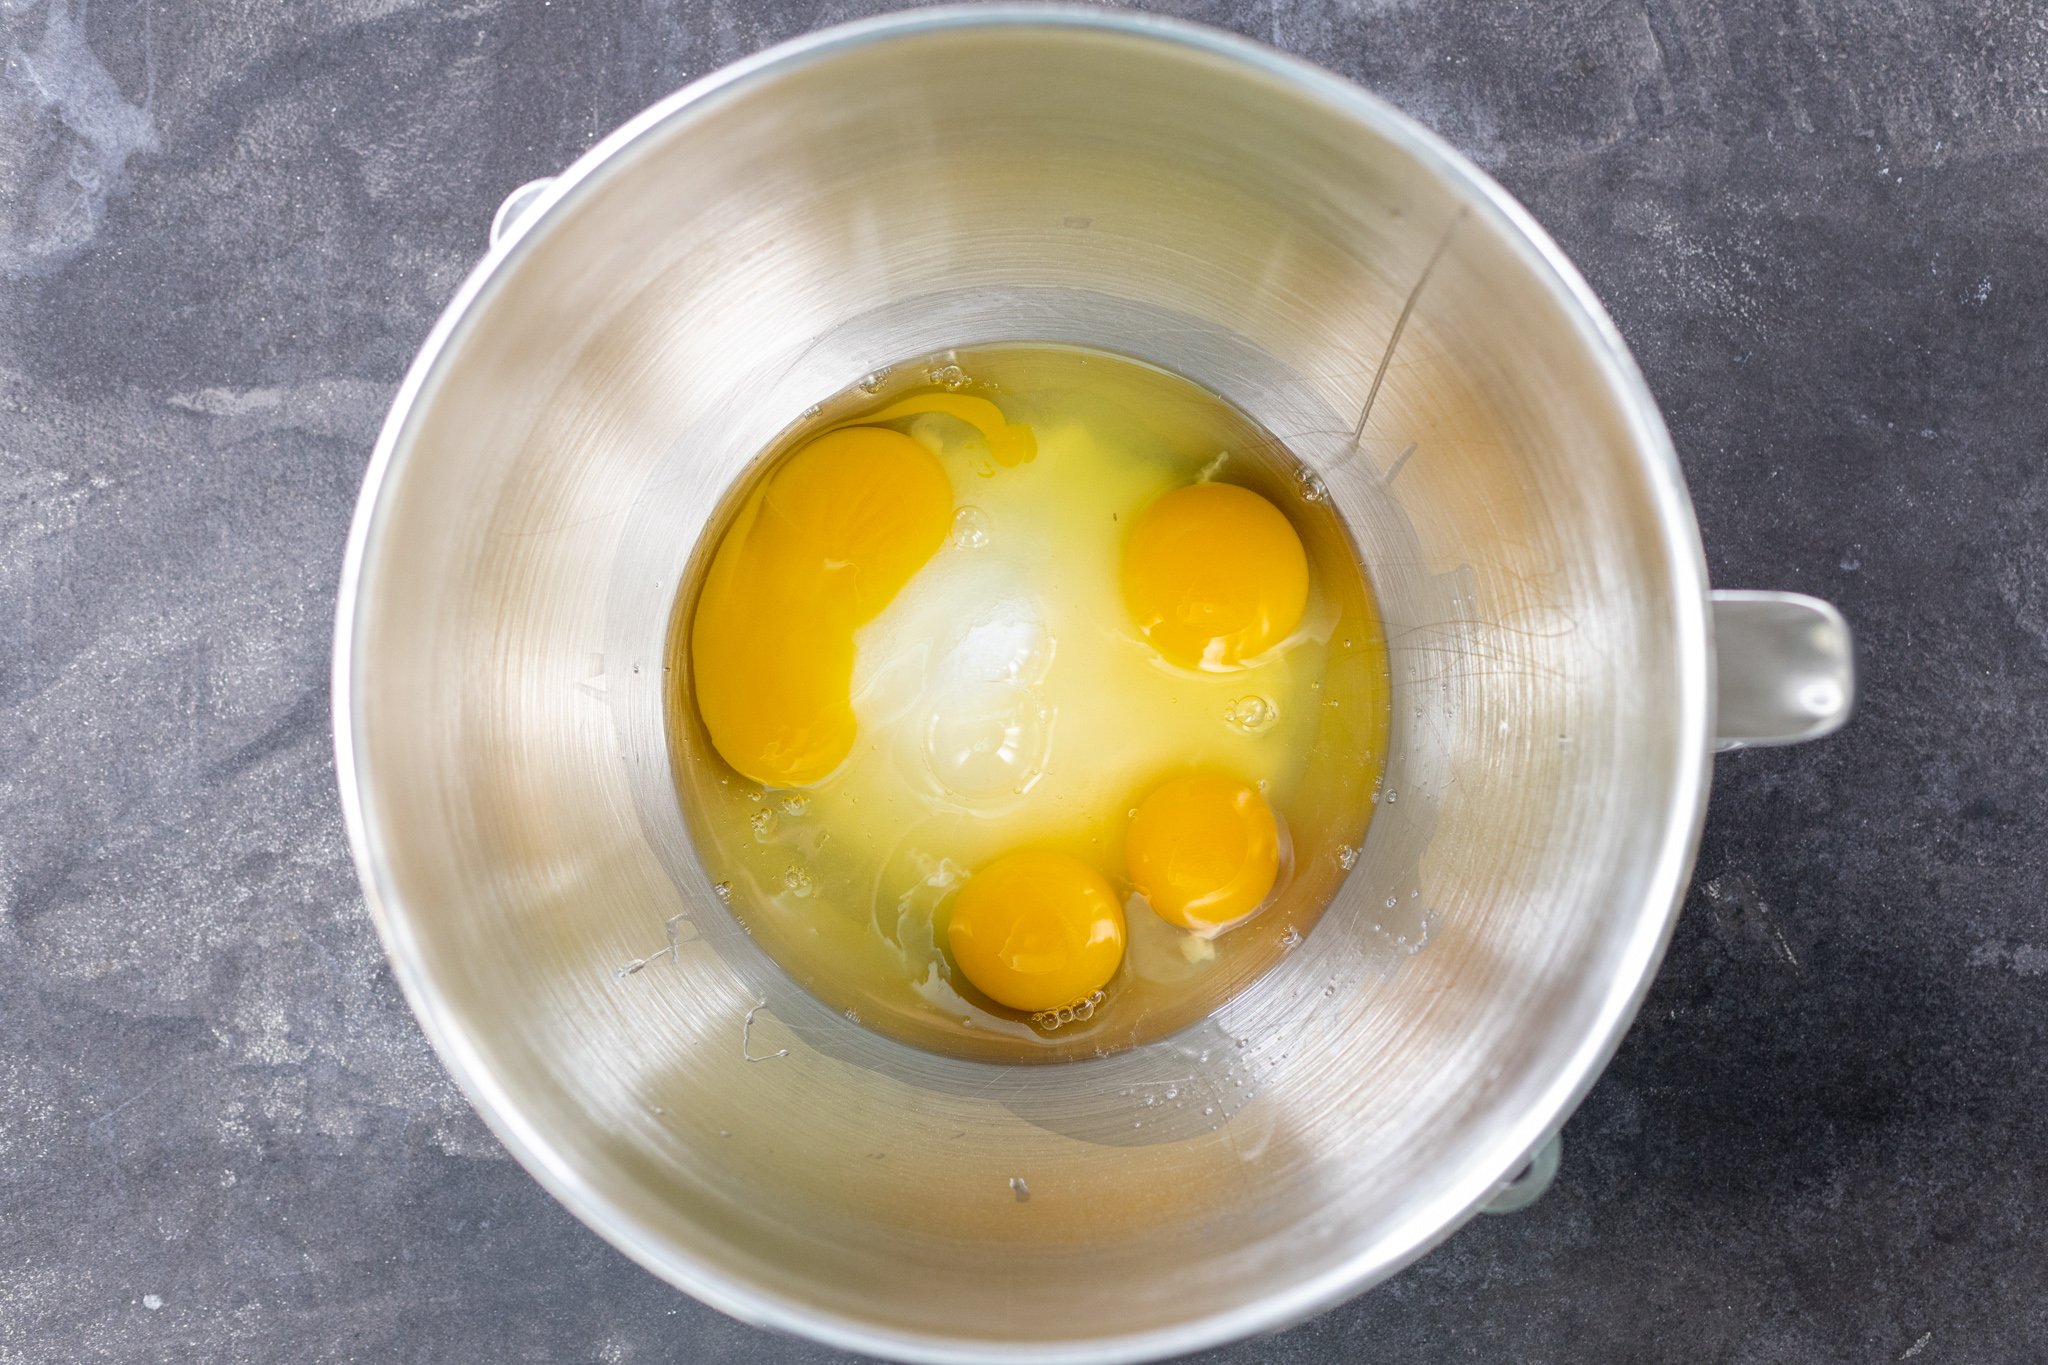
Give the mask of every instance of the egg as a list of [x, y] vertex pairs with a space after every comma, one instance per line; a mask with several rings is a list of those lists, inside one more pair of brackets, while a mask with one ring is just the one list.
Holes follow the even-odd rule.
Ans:
[[[828, 430], [792, 453], [744, 504], [718, 546], [697, 605], [691, 649], [698, 706], [714, 747], [741, 774], [769, 786], [803, 787], [821, 780], [841, 764], [854, 743], [856, 725], [850, 701], [855, 631], [889, 604], [946, 539], [954, 515], [952, 482], [936, 456], [906, 435], [874, 424]], [[939, 393], [906, 400], [873, 415], [877, 421], [939, 410], [974, 425], [1009, 464], [1030, 458], [1030, 432], [1008, 427], [991, 402]]]
[[1306, 553], [1291, 523], [1270, 501], [1247, 489], [1226, 483], [1205, 482], [1174, 489], [1148, 506], [1131, 529], [1122, 564], [1123, 591], [1132, 616], [1149, 642], [1170, 660], [1189, 667], [1233, 670], [1279, 643], [1297, 627], [1307, 603], [1309, 580]]
[[1171, 779], [1150, 791], [1132, 813], [1125, 838], [1125, 859], [1129, 881], [1156, 914], [1185, 929], [1209, 936], [1244, 919], [1264, 902], [1277, 880], [1280, 864], [1279, 828], [1270, 807], [1251, 785], [1222, 774], [1200, 774]]
[[1124, 954], [1126, 927], [1120, 901], [1106, 878], [1076, 856], [1052, 850], [1024, 850], [1002, 856], [975, 872], [953, 900], [946, 938], [957, 967], [977, 989], [1000, 1004], [1024, 1012], [1049, 1011], [1083, 1002], [1109, 982]]
[[1332, 850], [1362, 837], [1386, 724], [1385, 655], [1366, 584], [1329, 507], [1300, 500], [1293, 467], [1233, 409], [1181, 379], [1097, 351], [1022, 346], [979, 351], [924, 389], [850, 392], [785, 441], [723, 522], [680, 623], [689, 683], [671, 716], [695, 715], [674, 739], [685, 811], [704, 860], [750, 933], [805, 986], [868, 1025], [920, 1044], [989, 1058], [1131, 1043], [1180, 1026], [1285, 950], [1282, 929], [1309, 925], [1344, 872]]

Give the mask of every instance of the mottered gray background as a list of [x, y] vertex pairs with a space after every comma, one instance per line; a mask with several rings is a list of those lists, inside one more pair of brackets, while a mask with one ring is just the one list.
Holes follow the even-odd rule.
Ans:
[[[848, 1357], [744, 1328], [662, 1286], [582, 1229], [509, 1160], [445, 1078], [390, 981], [352, 875], [334, 791], [326, 674], [333, 593], [349, 511], [380, 418], [408, 358], [475, 257], [495, 203], [680, 84], [774, 41], [880, 7], [801, 0], [0, 0], [0, 1362], [840, 1362]], [[1522, 1216], [1478, 1221], [1393, 1282], [1294, 1331], [1202, 1357], [1224, 1362], [2036, 1362], [2048, 1349], [2048, 529], [2048, 240], [2048, 22], [2029, 0], [1190, 0], [1153, 6], [1289, 48], [1380, 91], [1462, 148], [1534, 209], [1604, 296], [1669, 414], [1720, 584], [1804, 589], [1839, 601], [1860, 632], [1861, 715], [1828, 744], [1724, 759], [1694, 890], [1647, 1009], [1571, 1126], [1559, 1185]]]

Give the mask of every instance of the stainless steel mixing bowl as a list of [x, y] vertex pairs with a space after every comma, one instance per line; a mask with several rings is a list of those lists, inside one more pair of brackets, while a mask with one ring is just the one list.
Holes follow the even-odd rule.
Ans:
[[[903, 1359], [1068, 1361], [1156, 1358], [1287, 1323], [1385, 1278], [1486, 1204], [1561, 1124], [1618, 1042], [1657, 963], [1690, 870], [1715, 742], [1718, 638], [1722, 741], [1781, 741], [1831, 729], [1848, 707], [1847, 633], [1825, 605], [1778, 595], [1712, 601], [1682, 479], [1650, 395], [1585, 285], [1518, 205], [1439, 140], [1359, 89], [1278, 53], [1207, 30], [1111, 12], [995, 8], [927, 12], [823, 32], [724, 70], [646, 112], [552, 182], [522, 193], [405, 380], [370, 467], [345, 565], [334, 706], [343, 796], [363, 880], [398, 979], [443, 1058], [512, 1152], [585, 1222], [658, 1275], [740, 1318]], [[1071, 1065], [1005, 1068], [917, 1052], [867, 1032], [795, 988], [735, 925], [691, 853], [662, 741], [664, 636], [683, 567], [721, 492], [797, 413], [878, 365], [957, 344], [1019, 340], [1086, 343], [1156, 362], [1228, 397], [1293, 446], [1351, 527], [1388, 619], [1397, 697], [1386, 797], [1339, 901], [1281, 966], [1205, 1024], [1152, 1047]]]

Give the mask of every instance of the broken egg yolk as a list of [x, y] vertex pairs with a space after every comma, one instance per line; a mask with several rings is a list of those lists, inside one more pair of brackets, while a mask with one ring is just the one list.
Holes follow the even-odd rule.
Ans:
[[[691, 634], [692, 671], [698, 709], [715, 750], [739, 773], [768, 787], [813, 785], [839, 767], [853, 747], [856, 726], [850, 700], [855, 632], [884, 609], [942, 545], [950, 529], [954, 506], [952, 484], [938, 458], [913, 438], [879, 425], [850, 425], [828, 430], [786, 458], [744, 504], [718, 545], [697, 606]], [[963, 395], [927, 394], [904, 399], [862, 419], [874, 423], [937, 411], [980, 429], [998, 463], [1015, 465], [1036, 453], [1031, 429], [1007, 423], [993, 403]]]
[[953, 496], [949, 479], [936, 458], [907, 436], [883, 428], [853, 427], [827, 433], [800, 450], [748, 500], [721, 542], [705, 581], [691, 634], [693, 673], [699, 711], [717, 752], [744, 776], [769, 786], [790, 787], [812, 784], [836, 768], [852, 748], [855, 730], [849, 695], [854, 659], [854, 632], [890, 601], [940, 546], [949, 530]]
[[1126, 832], [1125, 855], [1129, 881], [1161, 918], [1196, 933], [1215, 932], [1245, 918], [1263, 903], [1275, 884], [1279, 869], [1278, 826], [1271, 808], [1254, 788], [1233, 778], [1217, 775], [1197, 775], [1169, 780], [1150, 792], [1135, 809]]
[[1117, 970], [1125, 949], [1126, 927], [1122, 906], [1107, 880], [1078, 858], [1051, 850], [1025, 850], [1001, 856], [976, 872], [956, 895], [946, 933], [955, 965], [978, 990], [999, 1004], [1023, 1012], [1047, 1011], [1081, 1002], [1105, 986]]
[[1031, 460], [1036, 452], [1035, 434], [1028, 425], [1009, 423], [996, 405], [989, 400], [968, 395], [943, 393], [916, 395], [887, 406], [862, 418], [863, 422], [884, 422], [927, 413], [937, 413], [953, 417], [975, 428], [988, 444], [990, 455], [999, 466], [1012, 467]]
[[1308, 601], [1308, 562], [1299, 536], [1285, 515], [1264, 497], [1235, 485], [1197, 482], [1156, 498], [1138, 517], [1125, 544], [1122, 569], [1125, 603], [1142, 634], [1166, 659], [1190, 668], [1225, 670], [1238, 667], [1282, 641], [1298, 625]]

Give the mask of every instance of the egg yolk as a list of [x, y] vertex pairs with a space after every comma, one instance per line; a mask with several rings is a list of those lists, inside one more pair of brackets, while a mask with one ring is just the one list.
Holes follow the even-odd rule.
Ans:
[[1000, 409], [992, 401], [968, 395], [946, 393], [917, 395], [898, 401], [862, 418], [863, 422], [881, 422], [930, 412], [941, 413], [965, 422], [977, 429], [988, 443], [991, 455], [998, 465], [1012, 467], [1033, 459], [1036, 452], [1035, 434], [1028, 425], [1008, 423]]
[[1169, 660], [1190, 667], [1218, 670], [1236, 668], [1284, 639], [1297, 626], [1308, 600], [1308, 566], [1304, 548], [1290, 521], [1272, 503], [1245, 488], [1219, 483], [1199, 483], [1169, 491], [1149, 505], [1134, 522], [1125, 547], [1122, 572], [1125, 603], [1143, 634]]
[[856, 730], [849, 697], [856, 629], [879, 612], [938, 549], [950, 530], [953, 502], [951, 483], [936, 457], [908, 436], [877, 427], [848, 427], [826, 433], [794, 453], [746, 502], [717, 549], [696, 609], [691, 642], [697, 705], [715, 749], [741, 774], [769, 786], [804, 786], [829, 775], [851, 750]]
[[1078, 858], [1057, 851], [1027, 850], [1004, 855], [977, 871], [956, 895], [946, 934], [955, 964], [974, 986], [997, 1003], [1024, 1012], [1051, 1010], [1081, 1002], [1106, 985], [1122, 960], [1127, 933], [1121, 904], [1107, 880]]
[[[950, 530], [953, 507], [951, 482], [937, 458], [909, 436], [874, 425], [848, 425], [826, 431], [788, 457], [743, 506], [714, 554], [692, 625], [691, 652], [698, 708], [715, 749], [740, 774], [770, 787], [806, 787], [831, 774], [852, 750], [856, 728], [850, 701], [855, 632], [884, 609], [940, 547]], [[914, 395], [861, 418], [867, 424], [938, 411], [979, 429], [998, 463], [1011, 466], [1034, 457], [1036, 440], [1029, 426], [1010, 424], [989, 400], [949, 393]]]
[[1267, 802], [1250, 786], [1235, 779], [1214, 774], [1171, 779], [1148, 794], [1134, 811], [1127, 830], [1125, 852], [1129, 879], [1155, 912], [1168, 921], [1198, 933], [1214, 932], [1245, 918], [1264, 902], [1278, 877], [1279, 849], [1277, 822]]

